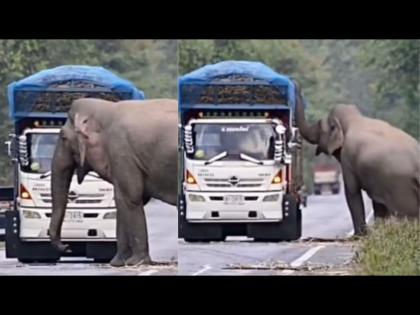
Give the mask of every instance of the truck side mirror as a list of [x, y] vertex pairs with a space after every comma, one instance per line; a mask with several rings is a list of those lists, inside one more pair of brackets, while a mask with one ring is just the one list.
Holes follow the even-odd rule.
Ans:
[[9, 158], [10, 158], [12, 162], [17, 162], [18, 160], [16, 154], [16, 149], [15, 151], [16, 143], [16, 136], [12, 134], [9, 134], [9, 136], [10, 140], [6, 141], [5, 144], [7, 148], [7, 154]]

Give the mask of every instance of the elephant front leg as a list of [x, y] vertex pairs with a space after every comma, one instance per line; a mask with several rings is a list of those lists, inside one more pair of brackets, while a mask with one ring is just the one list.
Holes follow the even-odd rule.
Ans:
[[354, 229], [354, 235], [358, 236], [365, 235], [367, 231], [367, 227], [365, 217], [365, 212], [361, 188], [357, 180], [352, 173], [347, 172], [343, 172], [343, 176], [345, 189], [345, 194], [347, 203], [350, 210], [352, 220]]
[[[124, 216], [124, 212], [120, 210], [120, 211], [117, 210], [117, 216], [116, 221], [117, 226], [116, 230], [117, 238], [117, 252], [113, 259], [111, 260], [110, 265], [116, 267], [120, 267], [125, 266], [126, 260], [133, 254], [129, 245], [129, 238], [125, 227], [126, 223], [126, 220]], [[117, 201], [117, 209], [122, 205], [119, 206]]]

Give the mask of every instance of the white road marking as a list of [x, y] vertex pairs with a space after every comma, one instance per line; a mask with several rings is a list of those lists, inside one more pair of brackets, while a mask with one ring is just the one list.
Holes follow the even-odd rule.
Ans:
[[314, 247], [305, 252], [305, 253], [295, 260], [290, 263], [290, 266], [293, 267], [298, 267], [302, 265], [303, 263], [309, 259], [317, 252], [321, 249], [325, 247], [325, 245], [321, 245]]
[[295, 272], [293, 271], [295, 270], [288, 269], [290, 270], [285, 270], [281, 271], [281, 274], [284, 275], [289, 275]]
[[212, 267], [209, 265], [205, 265], [203, 268], [196, 272], [192, 274], [194, 276], [199, 275], [211, 269]]
[[150, 270], [149, 270], [139, 273], [139, 275], [143, 275], [146, 276], [151, 275], [157, 272], [157, 270], [152, 270], [154, 269]]
[[242, 275], [249, 274], [253, 271], [251, 270], [247, 270], [243, 269], [241, 270], [236, 270], [236, 274], [237, 273]]
[[[367, 225], [373, 216], [373, 208], [368, 215], [366, 219], [366, 223]], [[351, 237], [354, 233], [354, 229], [350, 230], [346, 235], [347, 237]]]

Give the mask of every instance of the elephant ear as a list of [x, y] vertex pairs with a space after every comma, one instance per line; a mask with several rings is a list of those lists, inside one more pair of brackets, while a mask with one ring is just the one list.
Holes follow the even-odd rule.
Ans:
[[87, 146], [90, 138], [92, 138], [93, 133], [97, 132], [98, 127], [96, 123], [93, 118], [85, 116], [76, 112], [74, 122], [75, 130], [77, 134], [77, 139], [79, 151], [80, 159], [80, 167], [84, 167], [86, 156]]
[[342, 127], [338, 119], [334, 117], [333, 117], [330, 122], [329, 127], [329, 134], [327, 146], [328, 154], [332, 154], [338, 149], [342, 147], [344, 140], [344, 136]]

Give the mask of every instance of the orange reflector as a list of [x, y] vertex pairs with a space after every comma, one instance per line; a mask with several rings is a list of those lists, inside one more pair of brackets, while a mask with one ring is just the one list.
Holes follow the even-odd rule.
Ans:
[[272, 182], [272, 184], [278, 184], [282, 182], [282, 171], [280, 170], [273, 179]]
[[191, 173], [190, 173], [188, 169], [186, 172], [186, 180], [188, 184], [197, 184], [197, 183], [195, 179]]
[[25, 187], [21, 184], [20, 187], [20, 195], [22, 199], [31, 200], [32, 198], [30, 194]]

